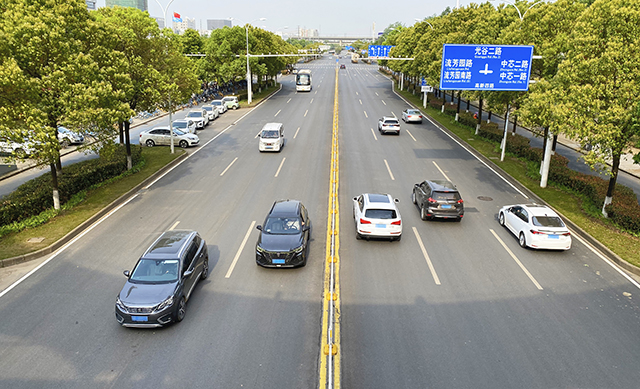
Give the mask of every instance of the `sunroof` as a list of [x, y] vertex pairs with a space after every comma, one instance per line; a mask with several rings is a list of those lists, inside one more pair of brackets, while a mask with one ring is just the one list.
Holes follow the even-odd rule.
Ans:
[[385, 203], [389, 203], [389, 201], [388, 196], [380, 194], [368, 194], [369, 202]]

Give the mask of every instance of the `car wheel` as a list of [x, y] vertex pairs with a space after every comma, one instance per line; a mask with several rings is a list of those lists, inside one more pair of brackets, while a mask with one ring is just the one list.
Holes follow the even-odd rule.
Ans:
[[181, 322], [184, 318], [186, 314], [186, 300], [184, 296], [179, 300], [178, 306], [176, 310], [176, 322]]
[[70, 146], [70, 143], [68, 139], [64, 139], [61, 143], [61, 147], [64, 148], [66, 148]]
[[415, 196], [415, 191], [413, 191], [412, 194], [412, 200], [413, 204], [417, 204], [416, 195]]
[[454, 220], [457, 222], [461, 222], [462, 218], [463, 217], [459, 217]]
[[357, 228], [357, 224], [356, 222], [355, 231], [356, 240], [361, 240], [363, 238], [361, 234], [358, 232]]
[[422, 220], [427, 220], [428, 218], [426, 208], [423, 206], [421, 206], [420, 209], [420, 216]]
[[188, 142], [184, 140], [182, 140], [179, 142], [179, 146], [182, 148], [187, 148], [188, 146]]
[[504, 213], [500, 213], [499, 216], [499, 224], [504, 227], [505, 225], [505, 218]]
[[203, 264], [203, 271], [201, 275], [201, 280], [205, 280], [208, 276], [209, 272], [208, 258], [205, 258], [205, 260]]
[[525, 236], [523, 232], [521, 232], [519, 236], [519, 243], [521, 247], [525, 248], [527, 247], [526, 240]]
[[149, 139], [145, 142], [146, 146], [150, 147], [154, 147], [155, 146], [155, 142], [153, 140]]
[[233, 109], [235, 110], [239, 107], [236, 106], [234, 106]]
[[399, 236], [395, 239], [395, 241], [399, 241], [397, 242], [401, 241], [401, 235]]

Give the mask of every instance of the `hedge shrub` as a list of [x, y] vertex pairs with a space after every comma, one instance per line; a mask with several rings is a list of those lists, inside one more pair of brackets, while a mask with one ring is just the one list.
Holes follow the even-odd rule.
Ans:
[[[83, 161], [64, 167], [62, 176], [58, 180], [60, 203], [64, 204], [76, 194], [98, 183], [119, 175], [127, 169], [125, 149], [121, 146], [112, 158], [100, 158]], [[45, 210], [53, 207], [51, 173], [46, 173], [21, 185], [11, 194], [0, 200], [0, 225], [6, 225], [26, 219], [39, 214]], [[131, 145], [133, 165], [137, 164], [141, 157], [141, 150], [140, 146]]]

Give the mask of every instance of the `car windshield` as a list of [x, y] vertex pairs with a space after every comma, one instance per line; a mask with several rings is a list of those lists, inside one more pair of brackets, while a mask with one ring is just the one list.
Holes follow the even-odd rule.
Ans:
[[187, 122], [173, 122], [174, 127], [181, 128], [186, 128], [187, 126]]
[[295, 217], [270, 217], [266, 220], [264, 229], [262, 230], [270, 234], [291, 234], [291, 235], [300, 233], [300, 219]]
[[187, 116], [188, 117], [202, 117], [202, 112], [189, 112]]
[[532, 221], [535, 226], [546, 227], [563, 227], [565, 226], [561, 219], [559, 217], [551, 216], [533, 216]]
[[365, 212], [365, 217], [373, 219], [393, 219], [397, 218], [396, 212], [395, 210], [381, 209], [367, 209]]
[[222, 105], [222, 101], [212, 101], [212, 105], [218, 105], [216, 106]]
[[163, 260], [141, 259], [133, 271], [130, 277], [130, 282], [149, 283], [165, 283], [174, 282], [178, 280], [179, 261], [177, 259]]
[[460, 199], [460, 197], [459, 193], [455, 192], [435, 192], [432, 194], [432, 198], [437, 201], [456, 201]]
[[206, 106], [202, 108], [207, 111], [212, 111], [213, 109], [214, 108], [210, 106]]
[[275, 130], [264, 130], [266, 131], [262, 131], [261, 137], [264, 138], [272, 139], [276, 139], [279, 138], [279, 131]]
[[174, 129], [174, 134], [180, 136], [185, 135], [185, 133], [177, 129]]

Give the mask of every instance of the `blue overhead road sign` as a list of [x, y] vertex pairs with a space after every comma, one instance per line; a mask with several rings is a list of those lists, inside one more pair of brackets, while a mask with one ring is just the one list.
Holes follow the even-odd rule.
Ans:
[[369, 45], [368, 50], [368, 56], [371, 57], [389, 57], [389, 53], [391, 49], [392, 48], [396, 46], [386, 45]]
[[447, 90], [484, 90], [507, 91], [528, 91], [533, 50], [533, 46], [476, 45], [444, 44], [443, 49], [440, 89]]

